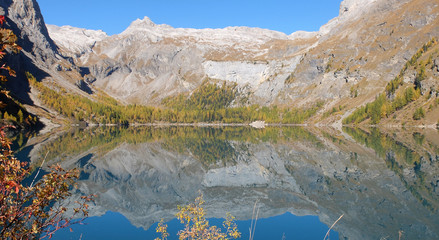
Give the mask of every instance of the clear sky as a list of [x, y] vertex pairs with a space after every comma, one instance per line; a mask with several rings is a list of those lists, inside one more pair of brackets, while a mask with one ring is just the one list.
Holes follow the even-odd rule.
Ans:
[[104, 31], [111, 35], [120, 33], [127, 28], [132, 21], [147, 16], [154, 22], [158, 24], [167, 24], [173, 27], [194, 28], [223, 28], [229, 26], [244, 26], [265, 28], [290, 34], [299, 30], [316, 31], [324, 24], [338, 15], [341, 0], [75, 0], [71, 1], [63, 0], [36, 0], [39, 4], [46, 23], [60, 26], [64, 25]]

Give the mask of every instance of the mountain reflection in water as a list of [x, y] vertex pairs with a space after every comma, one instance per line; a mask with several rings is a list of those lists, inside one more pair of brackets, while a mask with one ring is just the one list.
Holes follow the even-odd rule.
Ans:
[[342, 132], [329, 128], [276, 127], [257, 129], [245, 127], [166, 127], [162, 128], [152, 127], [118, 128], [100, 127], [101, 128], [78, 129], [49, 137], [43, 141], [28, 141], [28, 147], [21, 149], [27, 154], [34, 165], [38, 167], [47, 152], [47, 164], [59, 163], [66, 168], [79, 168], [82, 174], [78, 183], [79, 190], [72, 196], [71, 201], [83, 194], [97, 194], [96, 203], [90, 210], [90, 216], [100, 216], [109, 211], [123, 214], [134, 226], [146, 229], [162, 219], [169, 221], [174, 218], [178, 206], [194, 201], [200, 189], [203, 194], [208, 218], [222, 218], [229, 212], [239, 220], [251, 220], [255, 201], [260, 208], [260, 219], [282, 215], [288, 212], [298, 216], [311, 215], [318, 216], [321, 222], [329, 226], [343, 214], [343, 219], [335, 225], [334, 230], [338, 232], [340, 239], [397, 239], [400, 231], [405, 239], [439, 239], [439, 133], [435, 130], [411, 129], [407, 130], [393, 129], [388, 130], [343, 128]]

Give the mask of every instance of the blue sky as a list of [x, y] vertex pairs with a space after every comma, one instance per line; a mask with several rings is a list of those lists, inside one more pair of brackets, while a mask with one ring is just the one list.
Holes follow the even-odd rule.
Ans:
[[132, 21], [147, 16], [154, 22], [158, 24], [167, 24], [173, 27], [196, 28], [223, 28], [229, 26], [244, 26], [264, 28], [283, 32], [289, 34], [298, 30], [316, 31], [324, 24], [338, 15], [339, 7], [341, 0], [262, 0], [142, 0], [76, 0], [72, 1], [58, 0], [36, 0], [39, 4], [46, 23], [60, 26], [64, 25], [104, 31], [111, 35], [119, 33], [126, 29]]

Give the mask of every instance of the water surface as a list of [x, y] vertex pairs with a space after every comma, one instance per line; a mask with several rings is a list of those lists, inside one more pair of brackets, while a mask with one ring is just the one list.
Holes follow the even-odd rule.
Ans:
[[85, 226], [76, 226], [73, 233], [67, 230], [55, 235], [55, 239], [154, 239], [156, 223], [162, 219], [169, 223], [173, 236], [181, 227], [174, 218], [178, 206], [190, 203], [202, 192], [206, 201], [204, 206], [211, 221], [219, 224], [228, 211], [236, 217], [244, 239], [248, 239], [248, 230], [255, 203], [260, 210], [255, 239], [322, 239], [329, 227], [343, 214], [343, 218], [335, 225], [330, 239], [399, 239], [399, 233], [403, 233], [403, 239], [439, 239], [439, 219], [438, 215], [439, 195], [439, 136], [436, 130], [411, 129], [407, 130], [392, 129], [388, 130], [345, 128], [341, 131], [334, 129], [291, 127], [256, 129], [245, 127], [206, 128], [184, 127], [140, 127], [136, 128], [102, 128], [76, 129], [37, 141], [22, 150], [21, 155], [28, 155], [33, 164], [38, 165], [48, 152], [48, 164], [59, 163], [68, 168], [75, 167], [81, 170], [78, 188], [70, 200], [78, 199], [81, 194], [97, 194], [96, 203], [90, 210], [90, 217]]

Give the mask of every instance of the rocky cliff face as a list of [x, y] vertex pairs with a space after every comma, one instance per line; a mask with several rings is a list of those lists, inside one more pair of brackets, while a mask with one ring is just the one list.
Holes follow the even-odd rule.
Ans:
[[56, 82], [69, 91], [80, 94], [85, 94], [74, 84], [81, 80], [84, 74], [81, 71], [80, 67], [76, 66], [68, 54], [61, 55], [58, 47], [50, 37], [42, 15], [36, 0], [6, 0], [0, 2], [0, 14], [6, 16], [6, 23], [4, 27], [11, 29], [18, 38], [17, 44], [23, 48], [20, 54], [8, 56], [7, 62], [17, 73], [17, 77], [13, 78], [11, 77], [7, 83], [13, 94], [22, 102], [33, 105], [39, 102], [32, 96], [30, 87], [25, 73], [30, 72], [40, 81]]
[[7, 23], [14, 32], [19, 37], [18, 43], [23, 49], [25, 53], [29, 53], [43, 60], [52, 60], [55, 56], [57, 48], [52, 39], [50, 38], [38, 5], [35, 0], [29, 0], [9, 1], [7, 0], [0, 3], [3, 13], [8, 19]]
[[[290, 55], [304, 47], [299, 45], [292, 44], [293, 40], [284, 34], [267, 30], [238, 27], [222, 29], [175, 29], [166, 25], [156, 25], [147, 18], [134, 21], [127, 30], [122, 33], [97, 42], [90, 53], [84, 55], [76, 61], [78, 65], [90, 67], [90, 73], [96, 77], [94, 85], [125, 101], [146, 104], [154, 103], [159, 104], [162, 98], [178, 93], [194, 91], [206, 78], [235, 82], [242, 88], [257, 92], [260, 85], [276, 75], [281, 75], [280, 78], [287, 77], [289, 71], [293, 70], [298, 61], [298, 57], [282, 60], [284, 55]], [[68, 42], [60, 40], [60, 45], [67, 49], [71, 47]], [[254, 95], [264, 95], [262, 92]]]
[[28, 0], [20, 1], [4, 1], [0, 2], [0, 14], [6, 17], [5, 27], [12, 29], [18, 38], [18, 43], [23, 49], [19, 55], [9, 56], [7, 60], [9, 64], [17, 73], [17, 79], [11, 79], [8, 83], [13, 92], [20, 96], [23, 101], [28, 103], [31, 102], [27, 94], [30, 90], [29, 86], [25, 80], [24, 71], [40, 72], [41, 67], [49, 66], [55, 61], [56, 45], [49, 36], [42, 16], [36, 1]]

